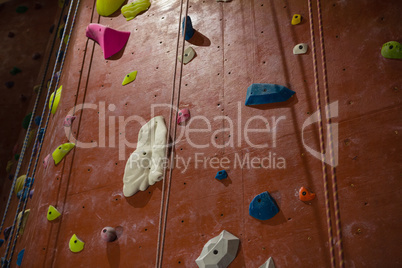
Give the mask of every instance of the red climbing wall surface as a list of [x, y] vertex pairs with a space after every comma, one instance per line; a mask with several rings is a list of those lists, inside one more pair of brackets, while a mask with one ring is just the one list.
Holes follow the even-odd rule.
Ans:
[[[35, 176], [35, 195], [28, 203], [31, 212], [24, 235], [18, 239], [16, 253], [26, 248], [22, 267], [155, 267], [158, 256], [162, 257], [161, 267], [196, 267], [195, 261], [207, 241], [225, 230], [240, 238], [240, 247], [230, 267], [258, 267], [272, 256], [277, 267], [331, 267], [321, 163], [308, 149], [319, 151], [319, 137], [317, 124], [307, 125], [306, 120], [317, 110], [307, 1], [262, 0], [222, 2], [190, 0], [188, 6], [184, 3], [182, 13], [180, 1], [153, 1], [148, 11], [127, 22], [119, 11], [110, 17], [101, 17], [96, 13], [94, 0], [81, 0], [74, 30], [60, 82], [64, 87], [57, 113], [51, 116], [41, 155], [41, 159], [72, 137], [82, 142], [58, 165], [44, 169], [41, 164]], [[380, 54], [381, 45], [392, 40], [401, 42], [400, 16], [402, 5], [400, 1], [335, 1], [322, 1], [322, 11], [330, 102], [337, 104], [338, 114], [332, 121], [338, 124], [337, 175], [344, 258], [347, 267], [401, 267], [400, 245], [402, 241], [401, 214], [402, 159], [401, 152], [402, 114], [401, 109], [402, 61], [385, 59]], [[124, 168], [128, 157], [134, 149], [140, 126], [156, 115], [163, 115], [168, 126], [173, 86], [174, 104], [190, 110], [192, 119], [186, 126], [177, 126], [174, 168], [164, 180], [127, 199], [122, 193]], [[123, 51], [105, 60], [100, 46], [85, 37], [85, 28], [92, 22], [132, 33]], [[249, 108], [244, 105], [247, 87], [254, 83], [268, 83], [284, 85], [297, 93], [291, 102]], [[181, 54], [182, 38], [178, 41], [178, 30], [187, 7], [197, 33], [195, 37], [184, 45], [194, 47], [197, 56], [180, 71], [180, 65], [175, 69], [176, 47]], [[253, 197], [267, 190], [278, 203], [280, 212], [271, 220], [261, 221], [249, 216], [248, 207]], [[118, 240], [109, 244], [100, 239], [100, 232], [104, 226], [116, 227], [120, 232]], [[81, 253], [72, 253], [67, 246], [73, 233], [86, 243]], [[318, 195], [310, 204], [298, 200], [298, 190], [303, 185]], [[70, 133], [62, 127], [63, 118], [75, 107], [76, 117]], [[57, 207], [63, 216], [53, 222], [47, 222], [46, 214], [49, 204]], [[309, 43], [308, 53], [302, 55], [292, 55], [293, 46], [300, 43]], [[120, 86], [124, 76], [134, 70], [138, 71], [137, 79], [129, 85]], [[229, 177], [221, 181], [214, 179], [220, 163], [226, 167]], [[316, 1], [313, 6], [317, 52], [320, 57]], [[302, 24], [293, 26], [290, 22], [294, 13], [303, 15]], [[319, 58], [320, 90], [323, 95], [321, 62]], [[159, 238], [160, 220], [166, 230]], [[158, 240], [162, 241], [162, 255], [158, 254]], [[12, 211], [7, 219], [8, 226], [16, 211]], [[161, 203], [168, 208], [160, 214]], [[0, 251], [4, 256], [4, 244]]]

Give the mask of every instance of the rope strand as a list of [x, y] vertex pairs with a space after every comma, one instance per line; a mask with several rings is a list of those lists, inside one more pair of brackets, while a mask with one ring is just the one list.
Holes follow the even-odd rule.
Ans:
[[321, 103], [320, 96], [318, 75], [318, 71], [315, 42], [313, 17], [312, 2], [311, 0], [308, 0], [309, 15], [310, 25], [310, 30], [313, 62], [314, 70], [315, 89], [316, 97], [316, 104], [318, 112], [319, 133], [320, 145], [321, 159], [323, 178], [324, 190], [325, 204], [327, 224], [327, 228], [329, 240], [329, 246], [331, 267], [335, 268], [335, 253], [333, 244], [332, 225], [331, 213], [330, 209], [329, 196], [329, 189], [327, 171], [325, 162], [325, 158], [323, 154], [325, 150], [324, 145], [325, 144], [324, 137], [323, 124], [321, 114]]

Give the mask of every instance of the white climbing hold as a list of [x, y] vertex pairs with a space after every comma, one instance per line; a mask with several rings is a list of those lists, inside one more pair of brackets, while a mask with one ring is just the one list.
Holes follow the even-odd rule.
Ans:
[[260, 268], [275, 268], [275, 265], [273, 260], [271, 256], [264, 264], [259, 267]]
[[133, 195], [140, 190], [143, 191], [147, 189], [149, 185], [153, 185], [154, 184], [162, 179], [164, 159], [166, 147], [166, 135], [167, 131], [163, 116], [158, 116], [153, 118], [141, 128], [138, 137], [137, 148], [130, 156], [126, 164], [123, 180], [124, 184], [123, 191], [124, 196], [129, 197]]
[[308, 44], [304, 43], [299, 43], [301, 44], [297, 44], [293, 49], [293, 54], [297, 55], [300, 54], [304, 54], [306, 53], [308, 48]]
[[226, 267], [235, 259], [240, 241], [239, 238], [224, 230], [218, 236], [213, 238], [206, 243], [200, 255], [196, 260], [196, 262], [199, 268], [221, 268]]

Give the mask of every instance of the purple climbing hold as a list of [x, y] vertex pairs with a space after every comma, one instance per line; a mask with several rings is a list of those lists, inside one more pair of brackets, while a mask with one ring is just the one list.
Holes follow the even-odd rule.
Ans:
[[126, 44], [130, 36], [130, 32], [118, 31], [113, 29], [99, 24], [91, 23], [86, 29], [86, 36], [91, 39], [97, 42], [101, 47], [104, 53], [104, 57], [105, 59], [110, 57], [122, 50]]
[[114, 228], [110, 227], [104, 227], [101, 232], [101, 237], [104, 241], [111, 242], [115, 240], [116, 240], [117, 236], [116, 231]]
[[34, 193], [34, 189], [30, 191], [29, 196], [31, 200], [32, 198]]
[[13, 81], [9, 81], [5, 83], [5, 86], [8, 88], [12, 88], [14, 86], [14, 82]]
[[11, 226], [10, 226], [6, 228], [5, 228], [3, 232], [5, 240], [7, 241], [11, 231]]

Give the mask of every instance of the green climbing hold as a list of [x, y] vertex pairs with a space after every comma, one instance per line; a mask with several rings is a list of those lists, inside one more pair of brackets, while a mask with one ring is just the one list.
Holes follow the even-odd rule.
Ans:
[[48, 210], [47, 215], [47, 219], [50, 221], [52, 221], [58, 218], [61, 214], [56, 208], [51, 205], [50, 204]]
[[123, 86], [134, 81], [136, 79], [137, 71], [133, 71], [135, 72], [132, 72], [126, 75], [122, 83]]
[[55, 165], [57, 165], [68, 153], [70, 151], [74, 148], [75, 144], [73, 143], [65, 143], [61, 145], [52, 153], [52, 156], [55, 162]]
[[111, 15], [120, 8], [125, 1], [126, 0], [97, 0], [96, 3], [96, 8], [99, 15], [104, 16], [109, 16]]
[[31, 119], [32, 115], [32, 113], [29, 113], [28, 116], [27, 114], [23, 120], [22, 125], [23, 129], [28, 129], [29, 123]]
[[15, 75], [22, 72], [21, 69], [17, 68], [18, 67], [13, 67], [13, 68], [10, 72], [11, 75]]
[[20, 154], [15, 154], [14, 157], [17, 162], [19, 160]]
[[[56, 113], [57, 108], [59, 104], [60, 99], [62, 91], [62, 86], [60, 86], [59, 89], [57, 89], [55, 97], [54, 96], [55, 92], [52, 93], [49, 100], [49, 109], [51, 109], [51, 113], [54, 114]], [[53, 98], [54, 98], [54, 102], [53, 102]], [[52, 105], [52, 101], [53, 103], [53, 107]]]
[[395, 41], [389, 41], [382, 46], [381, 53], [382, 56], [389, 59], [402, 59], [402, 46], [399, 42]]
[[28, 7], [24, 6], [19, 6], [16, 8], [16, 12], [20, 14], [25, 13], [28, 9]]
[[125, 5], [121, 8], [121, 12], [128, 22], [129, 21], [133, 19], [140, 13], [147, 10], [151, 4], [149, 0], [138, 0], [136, 1]]
[[69, 242], [69, 247], [72, 252], [76, 253], [82, 251], [84, 248], [85, 243], [79, 239], [78, 238], [75, 234], [71, 237], [71, 238]]

